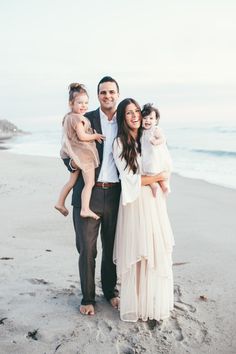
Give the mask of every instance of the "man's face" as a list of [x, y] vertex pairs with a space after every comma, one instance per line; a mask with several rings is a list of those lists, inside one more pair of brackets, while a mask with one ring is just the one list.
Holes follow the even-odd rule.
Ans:
[[99, 84], [99, 88], [98, 99], [100, 103], [101, 108], [105, 113], [105, 111], [114, 110], [116, 109], [116, 106], [118, 101], [119, 95], [116, 84], [113, 82], [107, 82]]

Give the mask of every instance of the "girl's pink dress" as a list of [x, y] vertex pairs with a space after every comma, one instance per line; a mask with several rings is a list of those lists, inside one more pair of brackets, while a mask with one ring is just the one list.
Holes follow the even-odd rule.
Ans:
[[86, 142], [80, 140], [77, 134], [77, 126], [81, 121], [84, 126], [86, 134], [93, 134], [90, 122], [87, 118], [81, 115], [73, 113], [68, 113], [63, 120], [63, 126], [62, 147], [60, 153], [61, 158], [66, 158], [70, 157], [76, 164], [81, 170], [85, 172], [91, 169], [94, 169], [99, 166], [99, 158], [97, 149], [95, 141]]

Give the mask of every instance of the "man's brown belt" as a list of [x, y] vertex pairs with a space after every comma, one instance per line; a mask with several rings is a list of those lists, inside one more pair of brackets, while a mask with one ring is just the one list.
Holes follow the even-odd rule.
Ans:
[[99, 187], [103, 189], [107, 189], [118, 186], [120, 183], [118, 182], [114, 183], [104, 182], [96, 182], [95, 185], [97, 187]]

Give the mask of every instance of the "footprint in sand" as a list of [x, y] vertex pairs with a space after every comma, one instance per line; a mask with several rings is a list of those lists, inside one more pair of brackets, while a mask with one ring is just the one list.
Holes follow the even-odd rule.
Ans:
[[126, 354], [134, 354], [136, 353], [135, 349], [131, 348], [133, 347], [124, 346], [126, 345], [122, 345], [120, 346], [119, 347], [119, 353]]
[[205, 324], [201, 322], [197, 319], [191, 316], [191, 314], [196, 312], [196, 308], [189, 304], [182, 301], [182, 294], [181, 289], [179, 285], [175, 285], [174, 293], [175, 295], [175, 309], [171, 318], [170, 325], [171, 323], [172, 330], [175, 336], [176, 340], [180, 341], [186, 344], [190, 342], [192, 347], [193, 346], [197, 347], [203, 343], [209, 343], [208, 333]]
[[199, 347], [204, 343], [208, 344], [210, 341], [208, 334], [208, 332], [204, 324], [205, 323], [202, 323], [198, 320], [197, 319], [187, 315], [179, 315], [178, 318], [179, 319], [175, 318], [173, 324], [174, 322], [175, 329], [177, 332], [176, 339], [182, 341], [184, 346], [186, 344], [187, 348], [190, 345], [195, 348]]
[[175, 335], [175, 339], [178, 341], [182, 341], [184, 338], [182, 331], [182, 329], [180, 325], [176, 316], [171, 316], [170, 326], [172, 327], [171, 329]]
[[22, 292], [18, 294], [21, 295], [25, 295], [34, 296], [32, 297], [36, 296], [36, 293], [34, 292]]
[[174, 289], [175, 301], [174, 307], [179, 310], [184, 311], [190, 311], [192, 313], [196, 312], [196, 307], [193, 306], [193, 305], [186, 303], [182, 301], [182, 294], [181, 289], [179, 285], [175, 285]]
[[43, 285], [51, 284], [43, 279], [31, 278], [33, 279], [27, 279], [30, 283], [35, 284], [45, 284]]

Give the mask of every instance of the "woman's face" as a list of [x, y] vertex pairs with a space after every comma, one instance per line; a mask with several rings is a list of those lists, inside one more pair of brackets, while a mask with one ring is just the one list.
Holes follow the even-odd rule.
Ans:
[[129, 128], [134, 131], [139, 129], [139, 128], [141, 124], [141, 112], [139, 108], [133, 103], [130, 103], [130, 104], [126, 106], [125, 113], [125, 120]]

